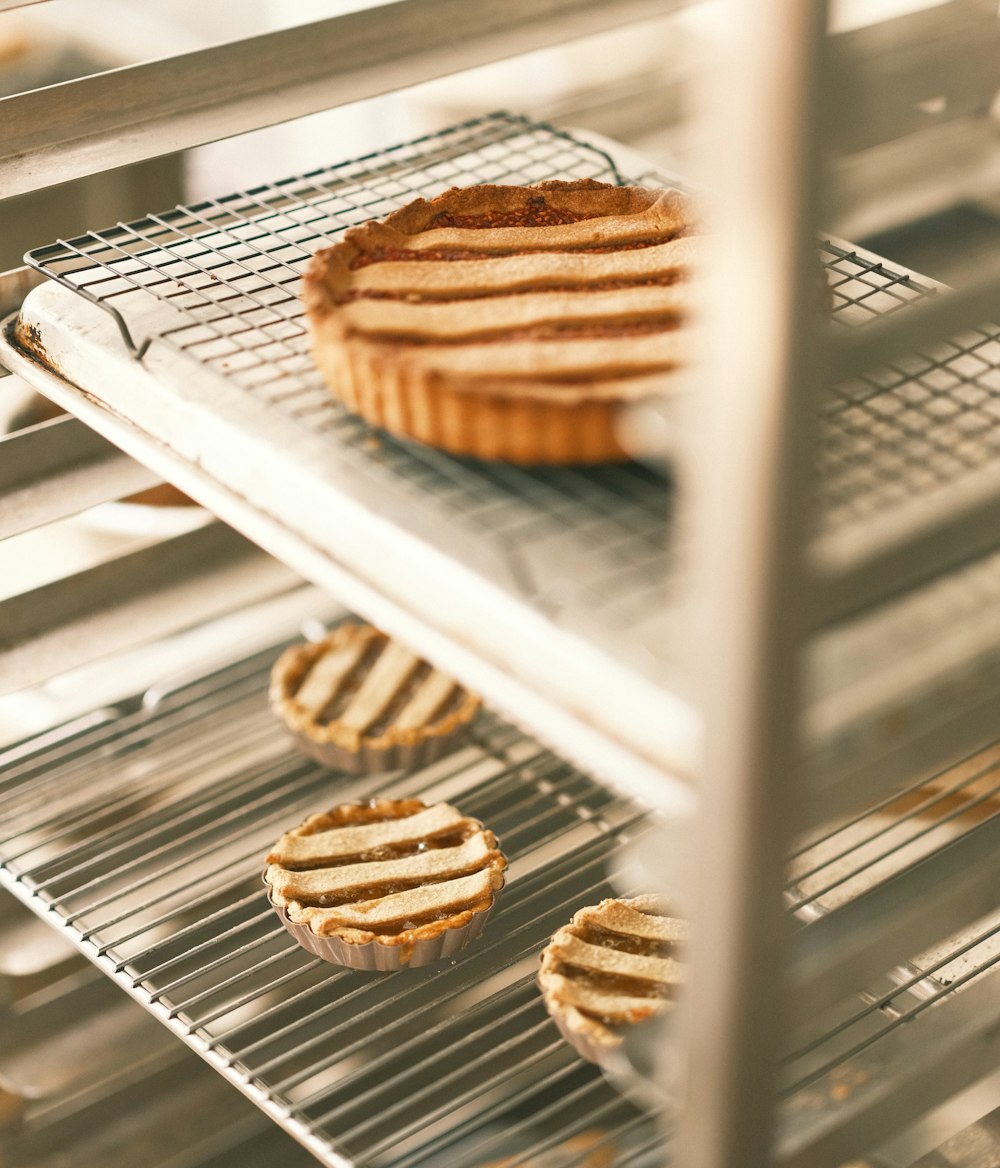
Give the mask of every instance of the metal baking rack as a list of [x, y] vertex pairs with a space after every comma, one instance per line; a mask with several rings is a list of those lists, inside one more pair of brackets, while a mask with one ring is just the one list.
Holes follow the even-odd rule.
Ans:
[[[621, 1094], [564, 1042], [545, 1013], [535, 982], [538, 954], [552, 932], [578, 908], [614, 891], [607, 875], [625, 848], [641, 844], [649, 812], [612, 793], [492, 714], [482, 713], [468, 742], [424, 771], [362, 778], [331, 774], [297, 753], [265, 707], [268, 672], [281, 644], [243, 660], [166, 685], [7, 749], [1, 756], [0, 883], [45, 919], [326, 1164], [424, 1168], [443, 1163], [528, 1163], [552, 1148], [608, 1150], [618, 1168], [660, 1164], [670, 1137], [629, 1091]], [[493, 827], [510, 859], [510, 880], [482, 937], [455, 962], [382, 977], [330, 966], [294, 945], [270, 908], [260, 881], [262, 858], [281, 831], [324, 805], [388, 792], [452, 800]], [[928, 1008], [972, 991], [1000, 959], [996, 922], [979, 925], [794, 1033], [783, 1073], [781, 1140], [800, 1155], [828, 1136], [846, 1088], [864, 1104], [865, 1085], [889, 1099], [912, 1051], [891, 1046], [902, 1037], [919, 1044], [924, 1021], [942, 1017]], [[948, 778], [932, 780], [808, 843], [788, 892], [790, 911], [801, 914], [804, 881], [853, 880], [855, 892], [919, 862], [921, 831], [975, 832], [1000, 812], [1000, 750]]]
[[[140, 359], [154, 340], [182, 353], [280, 411], [351, 448], [371, 449], [373, 430], [331, 401], [309, 356], [297, 281], [313, 252], [359, 222], [386, 214], [416, 197], [432, 197], [450, 186], [485, 182], [528, 183], [569, 176], [622, 184], [636, 178], [622, 173], [611, 153], [578, 136], [507, 113], [498, 113], [352, 161], [32, 250], [26, 262], [111, 313], [132, 355]], [[890, 364], [836, 388], [824, 404], [820, 458], [824, 529], [859, 521], [914, 495], [950, 483], [994, 458], [1000, 445], [995, 419], [1000, 410], [1000, 326], [983, 326], [920, 355]], [[396, 444], [379, 434], [380, 463], [404, 480], [418, 480], [421, 496], [463, 491], [472, 510], [485, 493], [488, 506], [498, 485], [514, 501], [572, 499], [581, 481], [552, 471], [529, 472], [443, 457], [414, 443]], [[938, 291], [934, 283], [836, 241], [824, 240], [819, 251], [831, 290], [833, 321], [856, 326], [877, 319]], [[663, 499], [656, 476], [587, 470], [595, 512], [604, 500], [613, 511], [638, 494], [660, 515]], [[152, 295], [177, 316], [150, 334], [134, 318], [130, 294], [139, 291]], [[642, 182], [669, 181], [649, 171]]]
[[[511, 114], [495, 114], [361, 159], [37, 249], [26, 258], [42, 273], [108, 313], [127, 342], [124, 364], [111, 362], [113, 345], [61, 301], [41, 327], [29, 323], [17, 339], [66, 377], [51, 387], [96, 428], [125, 419], [108, 437], [141, 455], [136, 435], [149, 433], [149, 457], [197, 497], [199, 484], [182, 476], [192, 466], [235, 497], [204, 500], [225, 519], [369, 616], [418, 641], [434, 617], [417, 611], [421, 625], [391, 625], [399, 612], [372, 609], [373, 595], [348, 592], [401, 549], [397, 539], [367, 554], [379, 534], [363, 516], [350, 549], [335, 507], [359, 493], [367, 515], [389, 520], [446, 558], [407, 561], [405, 572], [423, 568], [429, 590], [449, 586], [448, 607], [462, 610], [464, 644], [508, 677], [532, 676], [529, 698], [501, 691], [496, 676], [471, 676], [465, 658], [444, 662], [538, 732], [552, 724], [551, 742], [570, 756], [609, 773], [638, 775], [647, 760], [685, 774], [697, 764], [697, 719], [686, 693], [676, 596], [681, 585], [668, 522], [677, 496], [664, 465], [531, 469], [459, 459], [376, 432], [331, 399], [312, 363], [297, 288], [300, 271], [316, 248], [354, 224], [453, 185], [492, 181], [522, 183], [569, 176], [624, 183], [633, 174], [593, 142]], [[963, 490], [1000, 443], [1000, 352], [995, 329], [983, 329], [839, 386], [822, 403], [817, 548], [830, 538], [890, 529], [896, 512]], [[860, 326], [937, 292], [933, 283], [831, 239], [820, 246], [836, 323]], [[886, 710], [866, 712], [867, 726], [837, 724], [851, 750], [826, 740], [826, 764], [892, 747], [900, 703], [940, 702], [941, 676], [934, 674], [919, 695], [885, 692]], [[819, 651], [819, 699], [860, 682], [856, 671], [887, 655], [890, 665], [906, 662], [910, 644], [875, 634], [858, 652]], [[673, 695], [672, 713], [637, 741], [637, 721], [610, 710], [595, 684], [566, 689], [567, 679], [603, 674], [605, 662], [619, 668], [613, 685], [631, 711]], [[595, 726], [628, 755], [605, 764], [584, 741]], [[947, 582], [975, 597], [990, 569]], [[512, 631], [498, 644], [488, 632], [496, 614]], [[94, 410], [67, 382], [75, 382], [108, 407]], [[562, 707], [530, 721], [546, 693]], [[439, 639], [418, 646], [438, 657], [455, 649]], [[262, 449], [279, 489], [261, 485]], [[936, 623], [900, 619], [928, 640]], [[580, 713], [571, 726], [553, 728], [567, 710]], [[397, 581], [381, 579], [376, 604]], [[578, 655], [579, 644], [597, 648], [598, 656]], [[337, 516], [336, 524], [321, 522], [315, 511]], [[642, 181], [669, 181], [646, 170]]]
[[142, 1009], [127, 997], [68, 943], [4, 891], [0, 890], [0, 990], [2, 997], [4, 1042], [0, 1051], [0, 1133], [5, 1168], [54, 1168], [65, 1161], [67, 1147], [83, 1163], [113, 1162], [138, 1163], [150, 1168], [184, 1165], [199, 1168], [238, 1163], [248, 1168], [282, 1164], [294, 1168], [315, 1168], [316, 1161]]
[[[311, 361], [297, 288], [300, 271], [316, 248], [358, 222], [458, 183], [493, 181], [524, 183], [569, 176], [624, 181], [608, 152], [563, 132], [510, 114], [497, 114], [349, 163], [37, 250], [26, 258], [42, 272], [111, 315], [140, 368], [158, 353], [173, 354], [212, 399], [219, 378], [236, 394], [232, 416], [240, 437], [266, 435], [273, 419], [288, 425], [288, 443], [317, 442], [330, 456], [315, 478], [335, 466], [348, 491], [368, 490], [367, 503], [376, 514], [402, 517], [399, 524], [528, 604], [531, 610], [615, 653], [649, 676], [663, 666], [649, 650], [670, 590], [664, 518], [671, 505], [671, 488], [664, 475], [636, 463], [585, 471], [570, 467], [536, 471], [458, 459], [377, 433], [330, 398]], [[313, 527], [307, 541], [343, 557], [344, 543]], [[69, 335], [66, 342], [78, 357], [88, 338]], [[56, 361], [69, 380], [85, 386], [86, 378]], [[111, 409], [127, 415], [130, 406], [115, 402]], [[127, 395], [141, 413], [142, 401], [130, 390]], [[186, 460], [206, 465], [198, 450]], [[245, 482], [234, 488], [245, 499]]]
[[[863, 522], [876, 514], [917, 497], [925, 497], [996, 460], [1000, 447], [1000, 326], [985, 325], [835, 387], [824, 404], [819, 463], [825, 529]], [[822, 251], [834, 301], [833, 319], [840, 324], [861, 326], [937, 291], [934, 286], [863, 255], [828, 242]]]
[[[537, 125], [518, 115], [499, 113], [377, 152], [270, 184], [155, 215], [28, 252], [27, 262], [112, 313], [130, 351], [140, 360], [154, 337], [134, 335], [128, 308], [116, 306], [116, 299], [133, 288], [151, 291], [185, 317], [188, 323], [159, 329], [154, 336], [183, 352], [194, 348], [196, 359], [210, 367], [235, 353], [256, 354], [256, 360], [238, 368], [221, 364], [226, 374], [255, 390], [282, 375], [281, 354], [260, 351], [267, 339], [241, 334], [259, 329], [280, 345], [302, 336], [303, 328], [284, 335], [280, 326], [287, 319], [301, 319], [302, 311], [279, 311], [296, 300], [294, 283], [312, 252], [353, 225], [387, 214], [416, 196], [430, 198], [453, 185], [490, 182], [531, 183], [568, 175], [618, 183], [624, 181], [609, 153], [553, 127]], [[241, 338], [223, 355], [201, 347], [235, 333]], [[309, 407], [291, 403], [293, 414], [310, 413]], [[232, 321], [245, 316], [248, 328], [237, 329]], [[274, 312], [255, 319], [251, 313], [269, 308]]]

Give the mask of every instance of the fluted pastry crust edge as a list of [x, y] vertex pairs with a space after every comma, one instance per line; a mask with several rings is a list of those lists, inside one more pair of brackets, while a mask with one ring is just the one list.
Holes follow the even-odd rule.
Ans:
[[369, 629], [372, 636], [387, 639], [384, 634], [373, 628], [348, 621], [339, 625], [320, 641], [295, 644], [285, 650], [272, 665], [269, 688], [269, 702], [274, 713], [283, 721], [299, 749], [325, 766], [353, 774], [360, 774], [424, 766], [447, 753], [452, 747], [455, 737], [468, 727], [481, 706], [481, 698], [460, 686], [463, 696], [455, 709], [429, 726], [400, 730], [393, 728], [379, 737], [362, 736], [359, 749], [354, 742], [356, 735], [342, 732], [335, 721], [323, 726], [294, 701], [295, 684], [319, 656]]
[[[316, 253], [303, 275], [303, 293], [313, 357], [331, 392], [362, 418], [396, 436], [415, 440], [453, 454], [526, 465], [591, 464], [625, 460], [630, 456], [618, 437], [618, 418], [622, 405], [668, 391], [680, 378], [677, 371], [611, 380], [606, 386], [554, 385], [544, 380], [469, 378], [401, 359], [392, 346], [353, 335], [333, 301], [326, 271], [338, 249], [358, 250], [369, 224], [350, 229], [340, 243]], [[504, 207], [496, 199], [517, 199], [520, 192], [557, 191], [585, 206], [588, 196], [621, 200], [616, 212], [626, 214], [643, 209], [664, 192], [580, 180], [576, 182], [550, 182], [522, 188], [481, 186], [451, 189], [431, 201], [420, 199], [392, 213], [374, 227], [389, 226], [411, 233], [419, 232], [440, 210], [471, 214]]]
[[[622, 1045], [621, 1027], [612, 1027], [588, 1016], [559, 998], [555, 966], [559, 963], [551, 947], [563, 930], [557, 930], [550, 943], [542, 953], [538, 981], [547, 1010], [562, 1036], [585, 1059], [599, 1065], [606, 1063], [618, 1052]], [[668, 913], [668, 907], [662, 897], [650, 894], [636, 897], [611, 899], [581, 909], [571, 918], [570, 925], [582, 924], [596, 911], [617, 903], [647, 913]]]

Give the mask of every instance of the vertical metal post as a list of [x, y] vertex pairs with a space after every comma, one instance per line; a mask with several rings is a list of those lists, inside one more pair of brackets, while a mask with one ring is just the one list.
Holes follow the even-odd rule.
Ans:
[[723, 46], [708, 89], [705, 116], [710, 163], [704, 169], [713, 246], [704, 314], [707, 334], [706, 377], [696, 389], [697, 443], [690, 471], [696, 601], [702, 616], [698, 670], [706, 725], [691, 980], [683, 1017], [688, 1066], [676, 1161], [683, 1168], [761, 1168], [772, 1161], [775, 1074], [781, 1039], [785, 921], [781, 897], [783, 870], [801, 796], [801, 762], [798, 749], [799, 661], [803, 622], [803, 554], [812, 484], [810, 467], [822, 362], [821, 279], [816, 243], [817, 164], [826, 13], [824, 0], [730, 0], [719, 14]]

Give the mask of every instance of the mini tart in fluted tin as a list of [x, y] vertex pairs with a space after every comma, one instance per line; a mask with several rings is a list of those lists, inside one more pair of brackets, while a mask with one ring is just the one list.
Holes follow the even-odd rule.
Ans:
[[688, 276], [699, 245], [690, 200], [677, 191], [614, 186], [589, 179], [524, 186], [483, 185], [449, 190], [430, 201], [418, 199], [384, 218], [348, 230], [340, 242], [315, 254], [303, 276], [303, 296], [314, 359], [335, 397], [372, 424], [455, 454], [527, 464], [594, 463], [628, 457], [616, 434], [619, 407], [671, 391], [677, 371], [691, 363], [693, 332], [687, 322], [690, 297]]
[[686, 921], [670, 916], [664, 900], [653, 895], [624, 899], [610, 899], [578, 911], [567, 926], [558, 929], [543, 952], [538, 979], [547, 1009], [564, 1037], [584, 1058], [599, 1064], [621, 1046], [623, 1028], [667, 1012], [685, 974], [678, 956], [689, 935]]
[[270, 901], [288, 931], [300, 945], [325, 960], [354, 968], [386, 972], [426, 964], [457, 953], [480, 933], [503, 886], [506, 860], [493, 833], [448, 803], [427, 806], [417, 798], [398, 800], [381, 798], [365, 802], [346, 803], [306, 820], [302, 825], [283, 835], [268, 855], [264, 878]]
[[468, 727], [480, 707], [480, 699], [396, 641], [369, 625], [345, 621], [320, 641], [295, 645], [285, 651], [272, 668], [269, 697], [272, 709], [284, 721], [298, 747], [324, 765], [354, 774], [424, 766], [451, 750], [456, 737]]

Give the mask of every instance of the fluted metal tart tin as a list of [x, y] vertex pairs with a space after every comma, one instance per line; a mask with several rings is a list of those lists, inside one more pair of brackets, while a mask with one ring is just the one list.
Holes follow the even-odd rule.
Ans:
[[357, 751], [348, 750], [331, 742], [320, 742], [305, 732], [288, 728], [288, 733], [298, 749], [327, 768], [356, 776], [401, 770], [411, 770], [426, 766], [453, 751], [468, 726], [462, 726], [446, 736], [431, 737], [409, 745], [397, 744], [384, 748], [363, 747]]
[[603, 1068], [620, 1054], [622, 1043], [620, 1035], [614, 1035], [614, 1041], [598, 1040], [594, 1035], [572, 1029], [563, 1016], [550, 1010], [550, 1016], [562, 1036], [584, 1059]]
[[394, 939], [374, 940], [361, 944], [348, 942], [337, 935], [318, 935], [309, 925], [297, 923], [289, 919], [285, 907], [275, 902], [268, 885], [268, 899], [285, 928], [298, 944], [308, 951], [328, 962], [367, 972], [391, 972], [428, 965], [459, 953], [481, 933], [495, 906], [497, 898], [503, 890], [505, 881], [493, 892], [493, 901], [489, 908], [475, 913], [465, 925], [446, 927], [437, 936], [421, 938], [411, 942], [393, 943]]

